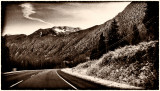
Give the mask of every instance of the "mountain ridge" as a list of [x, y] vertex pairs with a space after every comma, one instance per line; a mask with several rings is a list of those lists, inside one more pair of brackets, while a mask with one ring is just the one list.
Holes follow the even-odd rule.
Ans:
[[[157, 18], [158, 17], [159, 19], [159, 14], [157, 13], [152, 14], [151, 10], [158, 11], [157, 5], [158, 6], [157, 2], [132, 2], [120, 13], [112, 19], [100, 25], [96, 25], [90, 28], [79, 31], [74, 32], [70, 32], [67, 34], [58, 34], [54, 31], [52, 31], [52, 28], [44, 29], [40, 29], [32, 34], [27, 36], [23, 35], [19, 36], [4, 36], [4, 44], [8, 49], [11, 62], [16, 63], [15, 65], [21, 69], [25, 69], [48, 68], [68, 67], [72, 67], [78, 64], [87, 61], [90, 57], [92, 53], [94, 55], [101, 54], [102, 57], [102, 53], [99, 51], [106, 49], [106, 53], [107, 52], [126, 45], [133, 45], [143, 41], [158, 40], [158, 29], [159, 22]], [[105, 45], [102, 49], [98, 49], [98, 48], [101, 44]], [[156, 7], [150, 7], [154, 5]], [[42, 34], [41, 31], [45, 31]], [[34, 57], [35, 58], [30, 58], [30, 57]], [[117, 29], [114, 28], [117, 27]]]

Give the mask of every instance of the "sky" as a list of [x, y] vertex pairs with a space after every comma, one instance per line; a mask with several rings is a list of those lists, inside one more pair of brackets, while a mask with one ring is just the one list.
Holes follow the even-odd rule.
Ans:
[[107, 21], [115, 17], [118, 13], [123, 11], [124, 9], [130, 2], [20, 2], [18, 3], [11, 3], [6, 5], [4, 20], [5, 22], [2, 35], [6, 35], [5, 34], [9, 35], [20, 34], [24, 34], [28, 35], [32, 33], [41, 28], [41, 29], [54, 27], [55, 26], [63, 26], [78, 27], [82, 29], [85, 29], [93, 26], [102, 24]]

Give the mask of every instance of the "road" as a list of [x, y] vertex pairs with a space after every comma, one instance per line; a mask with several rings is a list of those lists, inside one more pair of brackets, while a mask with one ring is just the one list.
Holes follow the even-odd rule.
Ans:
[[48, 69], [46, 70], [29, 70], [17, 72], [6, 73], [2, 74], [2, 90], [45, 90], [43, 89], [50, 90], [79, 90], [91, 90], [100, 89], [98, 90], [104, 89], [108, 90], [109, 89], [119, 89], [117, 88], [111, 88], [94, 83], [83, 79], [79, 78], [76, 77], [65, 73], [57, 69]]

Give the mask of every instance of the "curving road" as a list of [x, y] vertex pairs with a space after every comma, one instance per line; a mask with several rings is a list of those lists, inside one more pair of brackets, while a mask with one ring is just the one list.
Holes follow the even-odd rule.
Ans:
[[2, 90], [8, 90], [6, 89], [13, 90], [41, 90], [46, 89], [55, 90], [63, 90], [86, 89], [84, 90], [93, 89], [119, 89], [117, 88], [111, 88], [100, 85], [83, 79], [75, 77], [71, 75], [65, 73], [57, 69], [48, 69], [46, 70], [30, 70], [15, 72], [6, 73], [2, 74]]

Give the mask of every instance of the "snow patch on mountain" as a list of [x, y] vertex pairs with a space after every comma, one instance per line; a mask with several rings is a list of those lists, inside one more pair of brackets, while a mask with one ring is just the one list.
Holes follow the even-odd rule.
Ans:
[[57, 34], [62, 33], [68, 33], [80, 31], [80, 28], [76, 28], [65, 26], [56, 26], [51, 29], [57, 33]]

